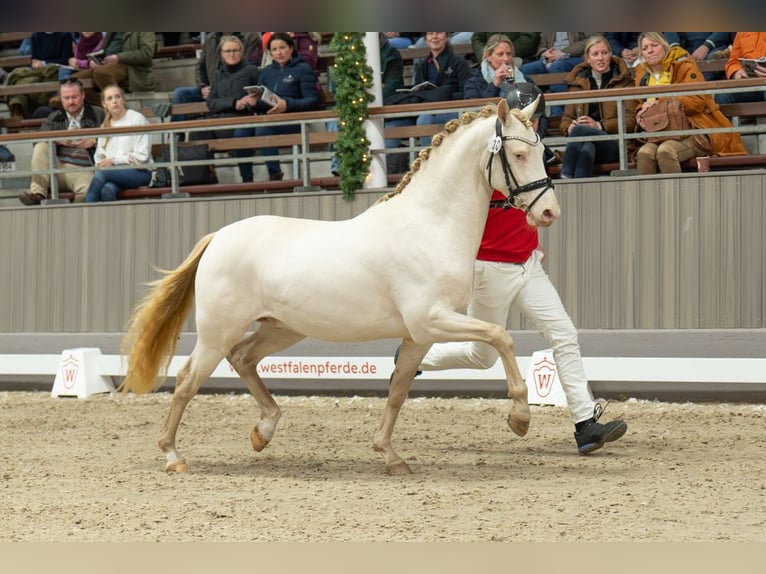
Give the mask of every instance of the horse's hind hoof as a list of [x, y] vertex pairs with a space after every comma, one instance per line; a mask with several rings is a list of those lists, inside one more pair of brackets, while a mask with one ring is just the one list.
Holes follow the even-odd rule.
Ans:
[[393, 463], [386, 465], [386, 474], [393, 476], [403, 476], [410, 475], [411, 471], [407, 463], [402, 460], [400, 460]]
[[168, 463], [166, 466], [166, 473], [170, 475], [171, 474], [184, 474], [189, 472], [188, 464], [184, 461], [181, 461], [173, 463]]
[[262, 451], [268, 444], [268, 440], [267, 440], [262, 436], [257, 427], [255, 427], [251, 433], [251, 442], [254, 450], [258, 452]]

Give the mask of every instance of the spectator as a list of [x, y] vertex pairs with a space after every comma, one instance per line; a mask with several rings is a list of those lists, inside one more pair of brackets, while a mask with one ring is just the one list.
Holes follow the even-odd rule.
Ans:
[[[58, 93], [63, 108], [52, 112], [41, 126], [41, 131], [75, 130], [79, 128], [95, 128], [101, 125], [105, 117], [105, 111], [100, 107], [85, 102], [85, 91], [80, 81], [74, 77], [61, 82]], [[56, 168], [69, 167], [92, 167], [96, 142], [95, 137], [77, 138], [68, 136], [54, 142], [56, 149]], [[68, 170], [56, 174], [59, 190], [73, 192], [75, 196], [74, 201], [81, 202], [85, 200], [86, 193], [93, 176], [92, 171]], [[32, 175], [30, 191], [19, 193], [19, 200], [26, 205], [35, 205], [48, 198], [50, 178], [48, 173], [41, 172]], [[36, 142], [33, 148], [30, 167], [32, 171], [46, 170], [50, 168], [49, 155], [49, 144], [45, 142]]]
[[[766, 56], [766, 32], [737, 32], [733, 41], [730, 55], [725, 67], [726, 79], [733, 79], [747, 78], [749, 76], [738, 59], [743, 58], [757, 59]], [[715, 99], [717, 103], [722, 104], [747, 102], [766, 101], [766, 91], [756, 91], [716, 94]], [[766, 66], [758, 65], [755, 69], [755, 77], [766, 78]]]
[[[121, 189], [139, 187], [149, 185], [151, 178], [151, 170], [147, 167], [151, 159], [150, 150], [150, 136], [146, 133], [99, 136], [94, 159], [96, 170], [86, 195], [85, 202], [114, 201], [118, 199], [117, 194]], [[115, 127], [144, 126], [150, 123], [140, 112], [126, 108], [123, 88], [117, 85], [103, 87], [102, 96], [103, 107], [106, 111], [106, 118], [101, 126], [106, 128]], [[131, 166], [120, 169], [97, 169], [118, 165]]]
[[99, 51], [103, 46], [104, 32], [79, 32], [79, 36], [74, 46], [74, 53], [67, 63], [69, 67], [60, 69], [59, 74], [59, 80], [63, 80], [67, 78], [75, 71], [87, 70], [89, 66], [88, 54]]
[[[712, 59], [715, 53], [725, 49], [732, 44], [734, 36], [732, 32], [663, 32], [671, 47], [675, 45], [679, 45], [689, 53], [691, 58], [698, 62]], [[711, 81], [718, 79], [725, 79], [724, 73], [716, 72], [702, 73], [706, 80]]]
[[[318, 49], [322, 38], [320, 32], [286, 32], [292, 37], [296, 53], [308, 64], [312, 71], [316, 71], [318, 60]], [[263, 45], [263, 58], [261, 64], [261, 68], [265, 68], [273, 61], [273, 56], [269, 53], [268, 46], [270, 38], [274, 32], [265, 32], [262, 39]]]
[[[465, 99], [500, 97], [507, 97], [509, 92], [517, 88], [518, 83], [528, 82], [519, 69], [520, 59], [515, 57], [514, 47], [510, 38], [502, 33], [498, 33], [488, 37], [479, 65], [466, 82], [464, 93]], [[548, 118], [541, 114], [539, 118], [534, 121], [534, 127], [541, 140], [546, 136], [548, 125]], [[544, 160], [548, 166], [559, 162], [558, 155], [545, 145]]]
[[[681, 173], [681, 163], [693, 157], [711, 155], [734, 155], [746, 153], [741, 137], [737, 132], [693, 135], [679, 140], [668, 140], [661, 143], [644, 143], [637, 152], [637, 169], [640, 174], [669, 173]], [[684, 49], [679, 46], [671, 47], [661, 32], [643, 32], [639, 38], [642, 62], [636, 67], [636, 86], [674, 84], [704, 81], [697, 65]], [[707, 94], [677, 96], [683, 105], [690, 124], [698, 129], [733, 127], [720, 110], [714, 99]], [[657, 103], [657, 98], [647, 98], [637, 109], [636, 122], [642, 128], [641, 113]]]
[[[212, 117], [232, 117], [254, 115], [257, 98], [243, 90], [247, 86], [259, 84], [260, 74], [259, 69], [253, 64], [248, 64], [244, 59], [244, 43], [237, 35], [223, 35], [218, 43], [221, 56], [221, 65], [214, 73], [206, 103]], [[191, 140], [252, 136], [252, 129], [246, 128], [196, 131], [190, 133]], [[245, 162], [238, 165], [240, 176], [243, 182], [253, 182], [253, 162]], [[253, 156], [252, 150], [237, 150], [231, 154], [237, 157]]]
[[622, 32], [620, 33], [610, 32], [605, 34], [610, 46], [612, 54], [618, 56], [623, 59], [628, 66], [635, 66], [640, 55], [640, 51], [638, 45], [639, 32]]
[[525, 78], [518, 67], [519, 62], [515, 57], [513, 44], [509, 37], [500, 32], [489, 37], [485, 43], [479, 66], [466, 81], [463, 95], [467, 99], [505, 97], [515, 82], [526, 82]]
[[[448, 32], [425, 32], [425, 39], [431, 53], [422, 61], [414, 66], [414, 85], [429, 81], [437, 87], [414, 92], [396, 94], [384, 103], [389, 104], [429, 102], [463, 99], [464, 86], [471, 74], [470, 67], [464, 57], [454, 53], [448, 41]], [[440, 124], [457, 117], [458, 113], [443, 113], [439, 114], [424, 114], [414, 117], [395, 118], [387, 121], [386, 126], [398, 126]], [[403, 169], [405, 162], [400, 161], [402, 156], [392, 156], [397, 159], [392, 163], [387, 158], [387, 163], [391, 163], [389, 173], [395, 173]], [[385, 146], [389, 148], [399, 147], [401, 139], [386, 139]], [[431, 137], [422, 137], [420, 145], [429, 145]]]
[[[206, 101], [210, 91], [211, 83], [216, 71], [220, 68], [222, 62], [220, 48], [220, 41], [223, 36], [230, 35], [238, 37], [243, 45], [243, 58], [249, 63], [256, 65], [260, 60], [261, 51], [259, 47], [261, 39], [258, 32], [207, 32], [201, 51], [201, 55], [196, 67], [196, 86], [182, 86], [175, 89], [172, 96], [172, 104], [180, 104]], [[190, 118], [184, 115], [172, 115], [170, 121], [182, 121]], [[257, 55], [255, 60], [250, 59], [253, 55]]]
[[89, 69], [74, 73], [73, 76], [80, 78], [92, 78], [97, 90], [86, 91], [86, 96], [91, 101], [98, 100], [95, 91], [104, 89], [108, 85], [118, 85], [130, 92], [149, 92], [154, 90], [155, 84], [152, 69], [152, 62], [156, 49], [156, 32], [107, 32], [103, 42], [103, 63], [97, 64], [91, 61]]
[[[59, 66], [68, 64], [68, 60], [73, 54], [73, 38], [71, 32], [33, 32], [30, 38], [32, 64], [28, 67], [18, 67], [9, 73], [6, 83], [10, 85], [31, 84], [58, 80]], [[9, 98], [8, 104], [12, 117], [30, 117], [31, 113], [38, 107], [47, 105], [49, 100], [53, 93], [49, 92], [30, 94], [19, 94]]]
[[[316, 76], [311, 68], [298, 53], [295, 41], [289, 33], [281, 32], [273, 32], [268, 40], [267, 49], [273, 61], [261, 71], [260, 83], [277, 95], [277, 103], [272, 106], [261, 100], [256, 100], [255, 113], [272, 115], [285, 113], [309, 111], [318, 109], [321, 101]], [[282, 124], [247, 129], [258, 136], [299, 133], [300, 129], [299, 125], [286, 125]], [[270, 181], [283, 179], [283, 173], [280, 168], [278, 159], [266, 161]], [[278, 155], [278, 148], [262, 148], [263, 155]]]
[[[542, 267], [544, 253], [539, 247], [538, 228], [527, 225], [525, 213], [519, 209], [504, 209], [505, 198], [499, 191], [494, 191], [488, 215], [474, 268], [474, 282], [466, 314], [504, 327], [511, 307], [520, 311], [552, 347], [558, 373], [575, 427], [574, 436], [579, 453], [585, 455], [623, 436], [627, 430], [627, 424], [619, 419], [603, 424], [597, 422], [603, 410], [594, 401], [588, 385], [579, 346], [577, 331], [566, 311], [555, 288]], [[493, 366], [498, 357], [497, 351], [485, 342], [471, 342], [434, 343], [420, 364], [419, 369], [431, 371], [456, 368], [487, 369]], [[513, 91], [509, 104], [519, 101]]]
[[471, 44], [477, 61], [481, 61], [484, 56], [484, 50], [489, 38], [497, 34], [502, 34], [509, 38], [512, 42], [514, 55], [522, 60], [522, 64], [536, 60], [536, 51], [542, 35], [538, 32], [529, 33], [521, 32], [473, 32], [471, 39]]
[[[521, 66], [522, 73], [528, 78], [532, 75], [569, 72], [582, 61], [585, 40], [591, 34], [584, 32], [543, 32], [536, 53], [538, 59]], [[567, 84], [554, 84], [549, 87], [551, 92], [563, 92], [567, 90]], [[563, 112], [563, 106], [550, 106], [550, 116], [560, 116]]]
[[[565, 78], [571, 92], [629, 87], [634, 83], [628, 67], [623, 59], [612, 54], [610, 43], [604, 36], [597, 34], [586, 39], [584, 51], [584, 61], [573, 69]], [[599, 136], [618, 133], [618, 103], [614, 101], [584, 103], [566, 105], [560, 124], [562, 135], [574, 137]], [[620, 143], [614, 139], [603, 141], [584, 141], [567, 143], [564, 154], [561, 178], [575, 178], [592, 177], [594, 163], [610, 163], [619, 161]], [[635, 128], [635, 101], [625, 101], [624, 106], [624, 132], [633, 132]]]

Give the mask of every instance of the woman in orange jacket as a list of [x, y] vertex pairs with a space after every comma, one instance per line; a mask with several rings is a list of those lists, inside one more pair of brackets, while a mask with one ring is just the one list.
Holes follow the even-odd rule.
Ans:
[[[740, 135], [735, 132], [711, 134], [697, 134], [678, 140], [670, 140], [660, 143], [645, 143], [639, 149], [637, 155], [637, 168], [640, 174], [667, 173], [681, 173], [681, 163], [696, 156], [736, 155], [747, 153]], [[642, 62], [636, 69], [636, 86], [703, 82], [704, 78], [697, 65], [685, 50], [675, 45], [672, 49], [661, 32], [645, 32], [640, 35], [639, 40]], [[712, 96], [707, 94], [677, 96], [683, 105], [690, 124], [697, 129], [732, 127], [731, 123], [721, 111]], [[647, 98], [637, 109], [636, 121], [639, 127], [643, 127], [642, 112], [656, 104], [658, 98]]]

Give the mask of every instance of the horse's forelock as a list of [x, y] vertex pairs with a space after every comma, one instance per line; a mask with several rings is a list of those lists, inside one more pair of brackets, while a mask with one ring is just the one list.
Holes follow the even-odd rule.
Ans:
[[526, 127], [531, 128], [532, 126], [532, 121], [523, 114], [522, 111], [516, 108], [512, 108], [510, 111], [512, 115], [521, 121]]

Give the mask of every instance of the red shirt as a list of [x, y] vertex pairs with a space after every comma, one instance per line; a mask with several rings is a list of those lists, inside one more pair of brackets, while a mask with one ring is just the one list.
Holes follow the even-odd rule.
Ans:
[[[524, 263], [538, 246], [538, 235], [537, 228], [529, 225], [526, 220], [526, 215], [522, 210], [514, 208], [507, 209], [490, 207], [488, 216], [477, 257], [478, 260], [511, 263]], [[491, 200], [504, 200], [505, 198], [500, 192], [494, 191]]]

